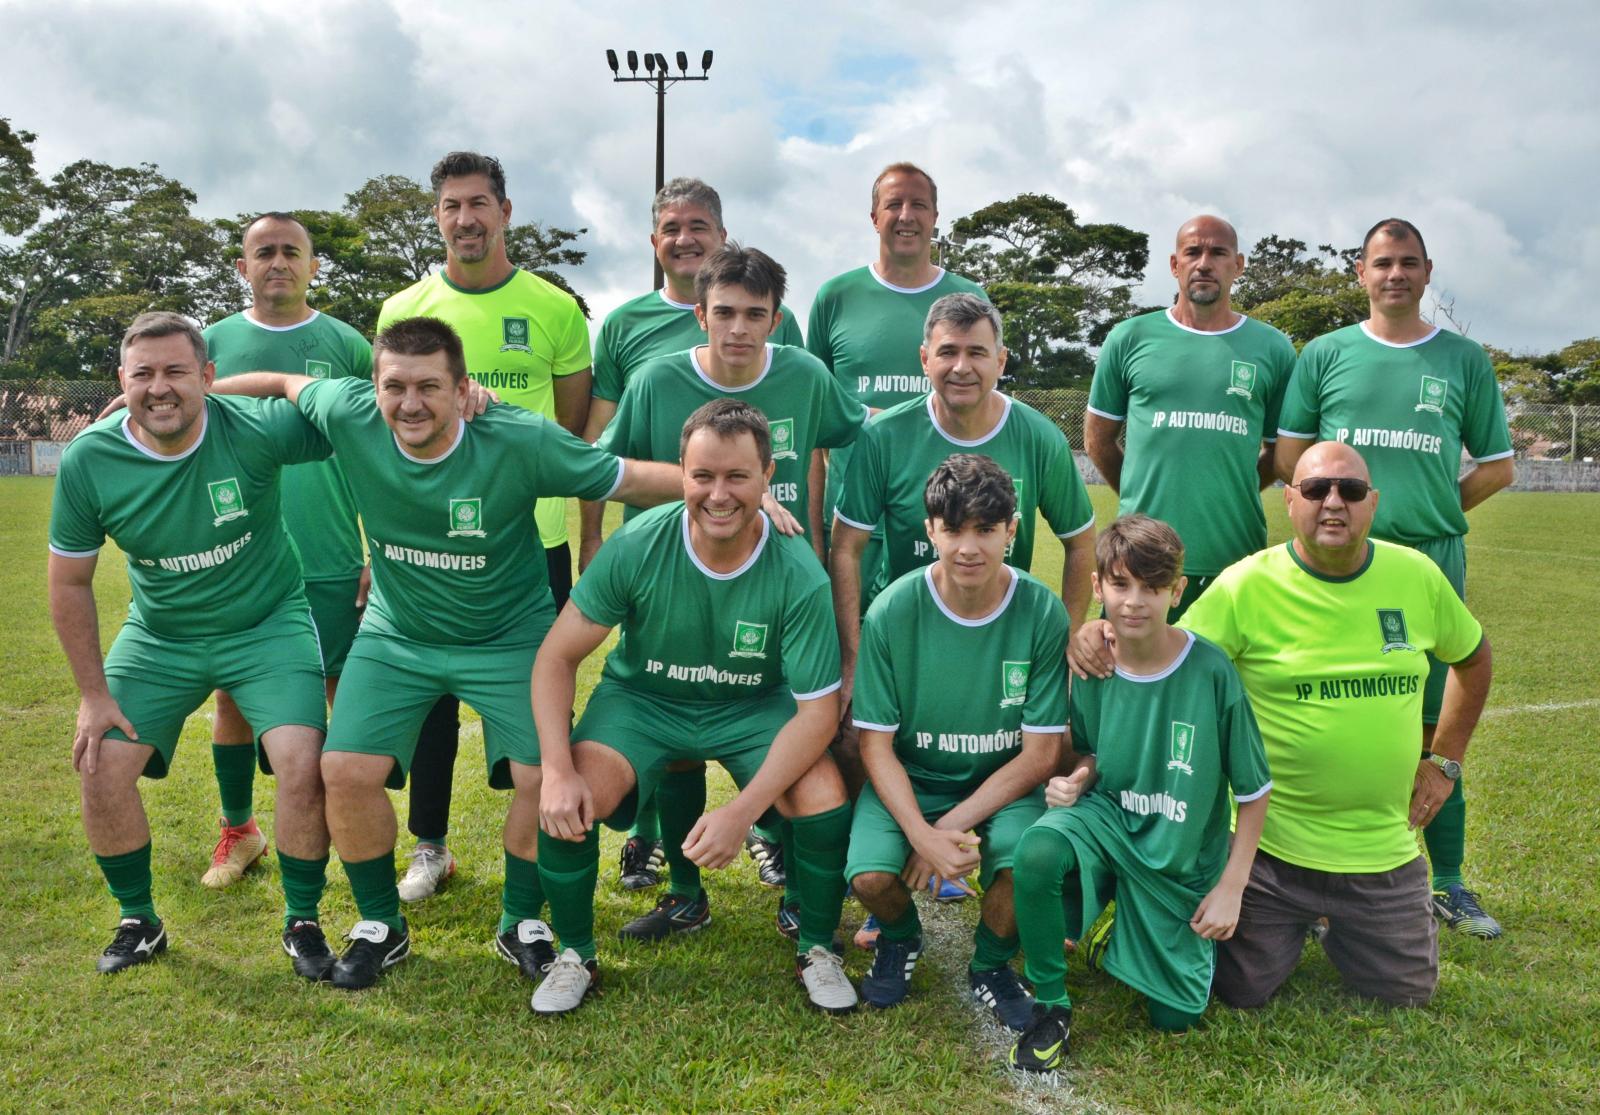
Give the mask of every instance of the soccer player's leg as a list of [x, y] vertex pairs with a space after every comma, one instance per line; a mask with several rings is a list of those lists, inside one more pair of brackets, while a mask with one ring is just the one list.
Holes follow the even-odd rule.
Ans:
[[911, 977], [922, 950], [921, 923], [915, 904], [900, 875], [911, 852], [910, 843], [869, 782], [857, 800], [851, 825], [845, 872], [855, 896], [875, 919], [879, 930], [872, 967], [860, 986], [860, 998], [873, 1008], [886, 1009], [899, 1004], [908, 993]]
[[[794, 877], [800, 910], [795, 973], [806, 991], [810, 1005], [828, 1013], [846, 1013], [855, 1009], [859, 1001], [835, 948], [835, 934], [843, 907], [846, 862], [851, 826], [851, 810], [842, 776], [830, 755], [824, 752], [800, 778], [774, 802], [777, 810], [792, 824], [794, 857], [785, 867]], [[742, 788], [755, 770], [727, 757], [723, 761]]]
[[253, 789], [256, 766], [255, 733], [227, 691], [219, 690], [215, 692], [215, 713], [212, 732], [212, 755], [221, 808], [220, 833], [210, 864], [200, 880], [204, 886], [220, 889], [229, 886], [266, 855], [267, 842], [253, 816]]
[[1009, 1054], [1011, 1067], [1034, 1072], [1050, 1072], [1063, 1065], [1069, 1049], [1072, 1007], [1065, 980], [1067, 966], [1062, 943], [1065, 938], [1080, 936], [1084, 923], [1078, 860], [1072, 840], [1052, 824], [1035, 823], [1019, 838], [1013, 858], [1013, 901], [1020, 942], [1025, 956], [1025, 971], [1034, 988], [1035, 1004], [1032, 1017]]
[[1389, 872], [1336, 876], [1336, 885], [1328, 889], [1329, 929], [1323, 940], [1323, 948], [1351, 991], [1396, 1006], [1423, 1006], [1431, 999], [1438, 981], [1437, 925], [1431, 912], [1427, 863], [1421, 856]]
[[649, 801], [659, 815], [659, 830], [669, 882], [669, 892], [652, 911], [623, 927], [622, 937], [641, 940], [661, 940], [673, 932], [702, 928], [710, 919], [698, 868], [683, 852], [683, 845], [694, 824], [705, 811], [707, 797], [706, 764], [696, 759], [670, 762]]
[[1035, 1003], [1010, 966], [1021, 947], [1014, 907], [1014, 858], [1022, 836], [1046, 810], [1042, 788], [1000, 809], [977, 829], [980, 840], [980, 882], [983, 894], [972, 959], [969, 964], [969, 989], [976, 1000], [993, 1011], [997, 1019], [1010, 1030], [1021, 1031], [1030, 1025]]
[[398, 887], [402, 901], [415, 902], [431, 897], [456, 870], [456, 861], [447, 844], [455, 764], [459, 748], [459, 702], [454, 695], [445, 695], [428, 711], [418, 732], [411, 773], [407, 827], [415, 841], [408, 868]]

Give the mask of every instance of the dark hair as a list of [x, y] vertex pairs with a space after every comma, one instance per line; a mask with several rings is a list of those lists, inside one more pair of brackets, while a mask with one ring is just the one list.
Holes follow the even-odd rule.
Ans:
[[1423, 258], [1427, 260], [1427, 252], [1422, 235], [1413, 223], [1402, 218], [1393, 217], [1383, 219], [1369, 229], [1363, 239], [1360, 257], [1364, 262], [1366, 258], [1368, 245], [1371, 239], [1381, 231], [1396, 239], [1402, 239], [1408, 236], [1415, 237], [1421, 249]]
[[402, 355], [425, 356], [440, 352], [445, 354], [448, 368], [453, 382], [459, 384], [467, 375], [463, 345], [457, 333], [448, 323], [433, 317], [411, 317], [392, 322], [375, 336], [372, 347], [373, 369], [377, 373], [381, 356], [386, 352]]
[[980, 321], [987, 321], [993, 329], [997, 348], [1003, 345], [1002, 319], [998, 310], [984, 298], [964, 291], [939, 297], [930, 307], [924, 323], [923, 342], [926, 346], [931, 340], [935, 326], [941, 323], [947, 324], [955, 331], [964, 333], [969, 331]]
[[934, 470], [925, 487], [924, 506], [929, 519], [939, 519], [949, 528], [959, 529], [968, 524], [993, 525], [1009, 522], [1016, 514], [1018, 501], [1013, 478], [990, 457], [977, 454], [952, 454]]
[[432, 169], [430, 179], [436, 202], [441, 195], [443, 184], [447, 179], [481, 174], [487, 177], [496, 200], [503, 203], [507, 198], [505, 176], [501, 163], [496, 158], [478, 153], [466, 151], [452, 151], [439, 160]]
[[907, 161], [899, 161], [886, 166], [873, 181], [871, 193], [871, 207], [875, 213], [878, 203], [879, 188], [883, 179], [892, 174], [908, 175], [913, 174], [921, 176], [928, 183], [933, 207], [937, 211], [937, 186], [931, 176], [919, 166]]
[[1176, 583], [1182, 572], [1184, 547], [1178, 533], [1168, 523], [1135, 512], [1118, 518], [1100, 534], [1096, 542], [1096, 562], [1098, 575], [1103, 578], [1120, 569], [1129, 576], [1154, 589], [1166, 588]]
[[680, 438], [679, 459], [683, 459], [688, 443], [693, 434], [702, 429], [708, 429], [724, 440], [732, 440], [746, 433], [753, 436], [763, 470], [772, 461], [769, 423], [760, 411], [742, 400], [731, 398], [721, 398], [707, 402], [694, 411], [685, 422]]
[[183, 335], [189, 340], [201, 369], [207, 364], [209, 359], [206, 343], [199, 327], [191, 318], [172, 311], [150, 311], [137, 316], [126, 331], [120, 343], [119, 360], [125, 363], [127, 350], [134, 341], [143, 338], [156, 338], [175, 335]]
[[757, 298], [770, 295], [775, 313], [782, 303], [786, 281], [786, 273], [783, 267], [759, 249], [746, 248], [734, 241], [729, 241], [703, 264], [695, 275], [696, 302], [704, 308], [709, 290], [720, 285], [738, 285]]
[[241, 245], [255, 224], [265, 221], [270, 221], [296, 224], [305, 233], [308, 244], [314, 252], [313, 238], [305, 223], [292, 213], [283, 211], [267, 211], [259, 214], [246, 221], [241, 229]]
[[723, 216], [720, 196], [716, 190], [700, 179], [689, 177], [677, 177], [666, 182], [655, 195], [652, 204], [652, 232], [658, 227], [662, 210], [679, 204], [690, 204], [706, 209], [720, 231], [723, 227]]

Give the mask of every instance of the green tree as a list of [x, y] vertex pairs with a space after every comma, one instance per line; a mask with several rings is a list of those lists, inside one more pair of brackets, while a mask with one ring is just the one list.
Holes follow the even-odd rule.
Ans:
[[1319, 335], [1367, 319], [1369, 308], [1368, 298], [1353, 269], [1360, 248], [1336, 249], [1328, 244], [1320, 245], [1313, 255], [1305, 242], [1272, 235], [1260, 239], [1247, 255], [1246, 269], [1232, 291], [1232, 306], [1283, 331], [1299, 348]]

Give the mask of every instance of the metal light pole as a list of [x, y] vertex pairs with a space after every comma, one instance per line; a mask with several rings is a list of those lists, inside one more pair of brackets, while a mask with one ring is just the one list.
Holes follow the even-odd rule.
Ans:
[[[680, 81], [706, 81], [713, 56], [713, 50], [703, 50], [700, 75], [689, 75], [687, 52], [676, 51], [675, 59], [679, 73], [675, 76], [670, 74], [665, 54], [645, 52], [643, 58], [646, 73], [642, 76], [638, 74], [640, 55], [635, 51], [626, 51], [626, 60], [631, 76], [621, 76], [617, 51], [608, 49], [605, 54], [615, 82], [645, 83], [654, 87], [657, 99], [655, 166], [655, 189], [658, 193], [664, 184], [664, 147], [665, 95], [668, 88]], [[658, 259], [654, 266], [654, 286], [658, 291], [664, 286], [664, 275]]]

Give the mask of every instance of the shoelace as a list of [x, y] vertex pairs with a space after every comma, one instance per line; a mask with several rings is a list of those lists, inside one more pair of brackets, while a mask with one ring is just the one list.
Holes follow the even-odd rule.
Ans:
[[589, 975], [586, 966], [580, 961], [569, 960], [563, 957], [556, 960], [548, 967], [544, 983], [548, 984], [552, 993], [572, 994], [582, 992]]
[[844, 971], [842, 960], [829, 949], [822, 946], [812, 946], [806, 955], [808, 962], [808, 969], [816, 973], [816, 977], [823, 982], [836, 986], [849, 983]]

